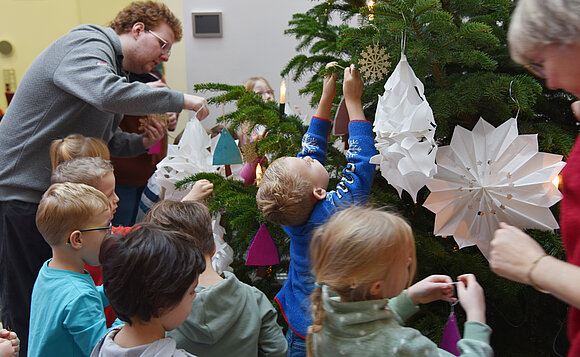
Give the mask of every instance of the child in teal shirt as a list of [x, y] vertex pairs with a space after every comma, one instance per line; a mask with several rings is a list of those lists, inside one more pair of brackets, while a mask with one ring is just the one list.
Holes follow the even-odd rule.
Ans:
[[44, 194], [40, 202], [36, 218], [38, 229], [52, 249], [52, 258], [44, 263], [35, 282], [32, 294], [29, 335], [28, 356], [32, 357], [41, 356], [89, 356], [93, 348], [107, 330], [103, 308], [108, 304], [102, 289], [97, 289], [89, 273], [84, 269], [85, 263], [92, 265], [99, 265], [99, 252], [101, 243], [110, 230], [110, 221], [111, 213], [109, 201], [103, 193], [88, 185], [71, 183], [53, 184]]

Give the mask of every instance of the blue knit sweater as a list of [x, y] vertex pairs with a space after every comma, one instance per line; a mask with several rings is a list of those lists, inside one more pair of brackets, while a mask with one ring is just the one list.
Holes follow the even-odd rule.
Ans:
[[[313, 230], [327, 221], [332, 214], [341, 206], [357, 203], [365, 203], [368, 199], [375, 171], [375, 165], [369, 163], [370, 158], [376, 153], [372, 131], [372, 124], [364, 119], [349, 122], [349, 149], [346, 155], [349, 162], [343, 171], [343, 176], [335, 190], [327, 192], [325, 200], [321, 200], [316, 204], [308, 221], [302, 225], [292, 226], [282, 226], [290, 238], [290, 252], [291, 260], [287, 279], [282, 288], [275, 298], [279, 305], [290, 328], [298, 335], [305, 338], [308, 327], [311, 323], [310, 303], [309, 298], [313, 288], [313, 281], [309, 253], [309, 246]], [[326, 156], [327, 142], [331, 122], [321, 118], [313, 117], [309, 128], [302, 140], [302, 149], [298, 157], [310, 156], [324, 164]]]

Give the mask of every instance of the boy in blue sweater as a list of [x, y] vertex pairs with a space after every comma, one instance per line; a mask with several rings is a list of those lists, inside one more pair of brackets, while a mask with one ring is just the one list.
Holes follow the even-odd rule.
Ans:
[[31, 304], [28, 357], [43, 356], [89, 356], [94, 347], [107, 330], [103, 307], [108, 304], [102, 290], [97, 288], [88, 272], [84, 269], [85, 263], [92, 265], [99, 265], [99, 252], [101, 244], [110, 230], [111, 211], [109, 201], [101, 191], [84, 184], [63, 183], [52, 185], [44, 194], [39, 204], [36, 220], [38, 229], [52, 249], [52, 258], [45, 262], [41, 268], [33, 288]]
[[326, 192], [330, 177], [323, 165], [326, 155], [328, 133], [332, 123], [329, 119], [336, 88], [336, 74], [325, 78], [321, 97], [317, 111], [302, 141], [302, 149], [297, 157], [285, 157], [275, 160], [264, 173], [256, 198], [258, 207], [267, 219], [282, 226], [291, 239], [290, 248], [291, 260], [287, 279], [276, 298], [289, 327], [287, 335], [289, 356], [306, 356], [305, 339], [308, 327], [311, 323], [309, 296], [313, 289], [309, 252], [308, 248], [314, 229], [327, 221], [332, 214], [341, 206], [364, 203], [368, 200], [376, 166], [368, 162], [376, 152], [372, 132], [372, 124], [365, 120], [361, 102], [363, 87], [362, 78], [352, 64], [344, 70], [343, 93], [350, 119], [349, 128], [349, 149], [346, 155], [349, 162], [343, 172], [343, 176], [335, 190]]

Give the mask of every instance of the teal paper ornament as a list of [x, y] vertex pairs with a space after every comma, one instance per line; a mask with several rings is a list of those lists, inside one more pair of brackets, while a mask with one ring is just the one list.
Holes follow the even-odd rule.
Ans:
[[221, 134], [218, 142], [215, 148], [213, 158], [213, 165], [225, 165], [242, 164], [243, 162], [241, 154], [239, 149], [235, 141], [226, 128], [224, 128]]

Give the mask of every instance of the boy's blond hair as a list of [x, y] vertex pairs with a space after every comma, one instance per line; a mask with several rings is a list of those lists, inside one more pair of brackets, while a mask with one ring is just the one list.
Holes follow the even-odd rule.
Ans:
[[268, 220], [280, 225], [291, 226], [303, 224], [307, 221], [311, 214], [316, 201], [312, 199], [314, 184], [288, 169], [284, 162], [289, 157], [282, 157], [271, 163], [264, 173], [256, 197], [257, 204], [259, 209]]
[[113, 166], [110, 161], [97, 157], [79, 157], [60, 163], [53, 171], [51, 177], [51, 183], [58, 183], [69, 182], [80, 183], [95, 187], [96, 187], [100, 184], [103, 177], [114, 170]]
[[101, 157], [106, 160], [110, 160], [110, 153], [107, 144], [101, 139], [94, 137], [86, 137], [80, 134], [71, 134], [62, 139], [53, 140], [53, 141], [50, 147], [50, 152], [52, 167], [53, 170], [62, 162], [73, 159], [74, 158], [87, 156], [96, 157]]
[[86, 224], [88, 224], [95, 215], [105, 210], [110, 209], [110, 203], [106, 196], [98, 190], [85, 184], [77, 183], [58, 183], [50, 186], [49, 188], [43, 195], [38, 208], [36, 216], [36, 224], [39, 231], [49, 245], [53, 247], [64, 243], [72, 231], [79, 229], [84, 229]]
[[343, 301], [363, 301], [371, 299], [370, 288], [373, 283], [379, 280], [388, 280], [392, 278], [392, 267], [407, 264], [409, 257], [403, 254], [406, 250], [410, 250], [411, 260], [408, 285], [412, 282], [416, 267], [416, 261], [414, 239], [411, 228], [404, 219], [395, 214], [364, 206], [355, 206], [340, 211], [333, 215], [329, 221], [316, 230], [310, 244], [310, 252], [313, 274], [317, 284], [311, 296], [312, 304], [313, 322], [309, 330], [307, 341], [310, 347], [311, 334], [322, 331], [325, 312], [323, 307], [321, 286], [325, 285], [339, 295]]

